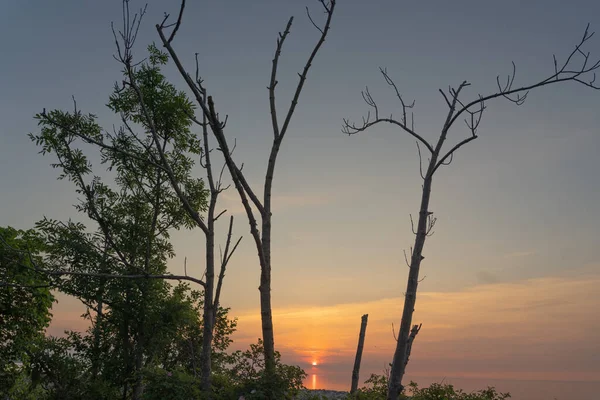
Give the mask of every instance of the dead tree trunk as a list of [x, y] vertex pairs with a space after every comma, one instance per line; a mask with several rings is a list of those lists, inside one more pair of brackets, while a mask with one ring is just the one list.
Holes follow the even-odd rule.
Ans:
[[353, 369], [352, 376], [351, 388], [350, 393], [353, 394], [357, 391], [359, 382], [359, 373], [365, 337], [368, 319], [368, 314], [366, 314], [361, 317], [361, 325], [356, 355]]
[[[572, 81], [594, 89], [600, 89], [595, 82], [595, 71], [600, 68], [600, 61], [593, 62], [589, 57], [591, 53], [582, 51], [582, 47], [592, 36], [588, 25], [582, 38], [560, 66], [554, 56], [554, 73], [546, 78], [535, 83], [513, 88], [516, 69], [514, 62], [512, 72], [504, 84], [497, 78], [498, 91], [485, 96], [481, 95], [469, 102], [463, 102], [460, 98], [461, 91], [471, 85], [464, 80], [456, 89], [450, 87], [448, 91], [439, 90], [449, 109], [435, 146], [416, 132], [412, 115], [408, 118], [409, 110], [413, 108], [414, 102], [406, 103], [396, 85], [385, 69], [379, 69], [386, 82], [393, 90], [401, 105], [401, 118], [397, 119], [380, 116], [378, 106], [367, 88], [362, 94], [365, 101], [372, 110], [359, 126], [344, 119], [342, 131], [349, 135], [364, 131], [379, 123], [388, 123], [396, 126], [416, 139], [420, 165], [420, 171], [423, 182], [418, 222], [416, 230], [411, 216], [411, 222], [415, 239], [409, 262], [405, 254], [409, 271], [399, 332], [390, 375], [387, 400], [397, 400], [403, 389], [402, 382], [413, 342], [420, 329], [420, 325], [411, 326], [415, 308], [421, 263], [424, 258], [423, 251], [426, 239], [431, 234], [436, 221], [429, 209], [433, 177], [440, 166], [450, 164], [456, 151], [469, 142], [477, 138], [476, 133], [488, 100], [504, 98], [518, 105], [523, 104], [530, 90], [555, 83]], [[455, 144], [448, 150], [442, 150], [450, 130], [459, 118], [464, 118], [469, 135]], [[421, 145], [427, 150], [429, 158], [426, 170], [423, 173], [423, 161], [421, 155]]]
[[[166, 19], [156, 27], [162, 42], [173, 60], [179, 72], [194, 95], [218, 143], [227, 167], [246, 213], [257, 250], [261, 270], [259, 291], [260, 297], [262, 332], [264, 347], [265, 368], [268, 379], [275, 375], [275, 353], [271, 298], [271, 226], [272, 211], [271, 204], [273, 179], [278, 153], [296, 107], [310, 68], [328, 33], [337, 0], [319, 0], [326, 14], [326, 21], [322, 28], [316, 25], [309, 14], [309, 19], [320, 33], [320, 36], [299, 76], [299, 81], [282, 125], [278, 121], [275, 98], [275, 88], [277, 84], [277, 68], [283, 44], [290, 31], [293, 19], [289, 20], [283, 33], [279, 33], [275, 54], [272, 63], [271, 76], [269, 89], [270, 110], [273, 134], [273, 139], [264, 182], [264, 194], [262, 202], [248, 183], [241, 169], [232, 157], [224, 131], [225, 125], [216, 112], [213, 97], [208, 95], [208, 104], [204, 101], [207, 93], [197, 71], [195, 81], [183, 66], [171, 44], [180, 26], [185, 2], [183, 0], [177, 22], [168, 25]], [[173, 25], [172, 33], [167, 37], [164, 30]], [[259, 214], [261, 225], [259, 230], [255, 212]]]

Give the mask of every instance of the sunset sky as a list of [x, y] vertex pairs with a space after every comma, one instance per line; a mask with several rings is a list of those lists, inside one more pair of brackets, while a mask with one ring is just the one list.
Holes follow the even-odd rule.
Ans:
[[[416, 131], [434, 141], [448, 108], [437, 89], [470, 81], [465, 100], [494, 91], [497, 75], [504, 77], [517, 62], [517, 85], [539, 80], [553, 73], [552, 53], [561, 61], [579, 40], [587, 23], [600, 32], [600, 3], [596, 1], [473, 1], [339, 0], [331, 31], [311, 70], [277, 166], [274, 191], [273, 290], [275, 341], [286, 362], [300, 364], [310, 375], [306, 386], [348, 389], [361, 315], [370, 314], [360, 380], [382, 371], [391, 360], [394, 344], [391, 325], [398, 327], [407, 272], [403, 252], [413, 243], [409, 215], [418, 213], [421, 183], [414, 139], [386, 126], [350, 138], [340, 132], [343, 117], [358, 121], [368, 110], [359, 93], [367, 84], [384, 114], [397, 113], [399, 106], [377, 70], [385, 66], [407, 99], [415, 99]], [[453, 163], [438, 172], [434, 181], [431, 207], [438, 219], [435, 235], [426, 243], [415, 321], [424, 325], [416, 340], [407, 374], [422, 384], [445, 378], [468, 389], [490, 385], [515, 392], [515, 399], [593, 399], [589, 393], [600, 390], [600, 256], [598, 252], [600, 233], [600, 93], [570, 83], [536, 90], [521, 108], [502, 100], [489, 103], [476, 140], [457, 153]], [[121, 0], [4, 0], [0, 8], [0, 31], [3, 55], [0, 67], [0, 225], [29, 228], [44, 216], [61, 220], [73, 216], [76, 197], [69, 182], [56, 181], [57, 172], [47, 166], [55, 159], [41, 156], [26, 135], [37, 130], [33, 115], [45, 108], [70, 108], [73, 94], [80, 109], [97, 114], [102, 125], [109, 129], [119, 121], [105, 106], [114, 82], [121, 77], [109, 22], [121, 20]], [[299, 71], [319, 34], [306, 18], [305, 5], [319, 17], [317, 0], [190, 1], [174, 45], [192, 72], [194, 52], [200, 52], [201, 73], [222, 114], [229, 114], [227, 136], [237, 140], [236, 155], [254, 186], [262, 183], [271, 137], [267, 87], [276, 37], [292, 14], [297, 17], [281, 57], [278, 91], [280, 110], [289, 104]], [[236, 192], [228, 191], [221, 204], [236, 216], [236, 234], [245, 236], [229, 267], [221, 302], [239, 319], [235, 348], [244, 348], [260, 336], [257, 257]], [[169, 263], [171, 272], [183, 273], [183, 260], [201, 276], [203, 268], [203, 236], [198, 230], [173, 234], [177, 257]], [[154, 26], [166, 12], [177, 13], [179, 1], [151, 0], [134, 54], [139, 60], [145, 56], [145, 46], [158, 40]], [[82, 327], [80, 304], [63, 297], [55, 307], [51, 334]], [[592, 38], [588, 50], [600, 58], [600, 36]], [[183, 82], [170, 64], [165, 73], [180, 88]], [[450, 144], [461, 140], [468, 133], [457, 129], [449, 135]], [[133, 9], [144, 3], [133, 0]]]

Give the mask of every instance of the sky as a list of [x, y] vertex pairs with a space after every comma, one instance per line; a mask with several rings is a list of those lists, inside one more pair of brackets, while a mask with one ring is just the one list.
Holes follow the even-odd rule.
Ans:
[[[381, 372], [391, 360], [394, 344], [392, 325], [399, 325], [406, 275], [403, 252], [413, 243], [409, 215], [418, 213], [421, 183], [414, 139], [388, 125], [349, 138], [340, 131], [343, 117], [359, 122], [368, 110], [360, 94], [367, 84], [384, 114], [399, 113], [399, 104], [378, 71], [385, 66], [406, 99], [415, 99], [415, 129], [429, 140], [435, 140], [446, 115], [446, 105], [438, 90], [469, 81], [464, 100], [494, 91], [497, 76], [505, 77], [517, 63], [516, 85], [541, 80], [553, 72], [552, 53], [561, 62], [579, 40], [587, 23], [600, 30], [600, 3], [593, 1], [469, 1], [339, 0], [331, 31], [310, 72], [277, 165], [274, 189], [273, 244], [273, 300], [276, 345], [286, 362], [300, 364], [309, 372], [308, 386], [344, 389], [349, 385], [361, 314], [370, 314], [360, 380]], [[444, 379], [469, 390], [493, 384], [520, 399], [591, 399], [591, 393], [600, 389], [600, 344], [596, 333], [600, 328], [600, 257], [597, 250], [600, 233], [600, 179], [597, 155], [600, 148], [600, 94], [577, 84], [559, 84], [533, 91], [523, 107], [501, 100], [489, 103], [476, 139], [457, 153], [452, 164], [438, 171], [434, 180], [431, 207], [438, 219], [435, 233], [426, 243], [414, 321], [424, 324], [416, 340], [407, 375], [423, 384]], [[4, 0], [0, 6], [0, 34], [4, 56], [0, 68], [0, 225], [28, 228], [44, 216], [64, 220], [74, 215], [75, 194], [69, 182], [56, 181], [57, 171], [50, 168], [53, 158], [41, 156], [26, 134], [38, 131], [32, 116], [43, 109], [71, 109], [74, 95], [79, 109], [97, 114], [102, 125], [109, 129], [119, 121], [105, 106], [114, 82], [121, 78], [109, 22], [121, 19], [121, 1], [62, 0]], [[280, 111], [290, 103], [300, 70], [319, 35], [306, 16], [306, 5], [319, 17], [317, 0], [203, 1], [189, 3], [174, 45], [187, 67], [194, 69], [194, 53], [199, 52], [201, 73], [222, 114], [229, 114], [227, 136], [237, 141], [236, 155], [253, 186], [261, 187], [271, 139], [267, 86], [276, 37], [292, 14], [296, 17], [281, 58], [277, 97]], [[221, 301], [239, 321], [235, 346], [243, 348], [260, 336], [258, 283], [259, 267], [245, 217], [234, 191], [224, 193], [222, 206], [235, 216], [235, 233], [245, 236], [229, 267]], [[173, 234], [177, 257], [170, 262], [171, 272], [182, 273], [184, 256], [200, 277], [203, 267], [202, 233], [198, 230]], [[178, 2], [150, 0], [133, 56], [142, 59], [147, 45], [158, 40], [154, 26], [166, 12], [177, 14]], [[80, 304], [63, 297], [55, 307], [51, 334], [82, 327]], [[168, 78], [183, 89], [183, 83], [171, 64], [165, 70]], [[458, 128], [450, 132], [449, 143], [459, 142], [468, 132]], [[600, 38], [593, 37], [588, 50], [600, 58]], [[133, 9], [143, 6], [142, 1], [131, 0]]]

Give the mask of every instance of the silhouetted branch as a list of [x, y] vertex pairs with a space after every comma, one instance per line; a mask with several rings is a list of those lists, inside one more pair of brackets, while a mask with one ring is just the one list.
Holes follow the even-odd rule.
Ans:
[[[282, 47], [285, 40], [289, 34], [293, 21], [293, 17], [290, 17], [283, 33], [280, 32], [277, 40], [277, 44], [275, 54], [272, 63], [270, 83], [268, 87], [269, 95], [269, 101], [272, 124], [273, 133], [275, 141], [279, 138], [280, 132], [279, 126], [277, 118], [275, 95], [275, 88], [278, 82], [277, 79], [277, 69]], [[311, 22], [315, 23], [311, 20]], [[308, 14], [308, 7], [307, 12]]]
[[42, 270], [42, 272], [50, 276], [75, 276], [96, 277], [110, 279], [158, 279], [169, 280], [188, 281], [196, 283], [204, 287], [205, 286], [205, 282], [199, 279], [185, 275], [180, 275], [164, 274], [160, 275], [144, 274], [117, 274], [95, 273], [68, 271], [47, 271]]
[[422, 324], [418, 324], [420, 325], [413, 325], [409, 336], [407, 340], [406, 355], [404, 363], [405, 367], [408, 363], [409, 359], [412, 348], [412, 345], [416, 336], [419, 332], [421, 328]]
[[224, 279], [226, 268], [230, 259], [236, 250], [238, 246], [242, 239], [240, 236], [231, 249], [230, 248], [232, 236], [233, 223], [234, 217], [231, 215], [228, 231], [224, 253], [221, 254], [221, 265], [215, 294], [214, 305], [214, 309], [217, 310], [219, 306], [220, 297], [223, 279]]
[[375, 125], [381, 123], [389, 123], [400, 127], [400, 128], [414, 137], [424, 145], [432, 154], [434, 151], [432, 145], [427, 142], [424, 138], [417, 133], [412, 128], [407, 125], [407, 116], [406, 109], [414, 107], [414, 102], [410, 104], [405, 103], [395, 84], [384, 69], [380, 68], [380, 70], [386, 81], [394, 90], [401, 103], [402, 109], [402, 119], [399, 121], [392, 118], [379, 117], [379, 109], [367, 86], [364, 91], [360, 91], [365, 103], [372, 108], [375, 114], [375, 118], [372, 122], [370, 119], [371, 113], [367, 113], [367, 118], [363, 117], [363, 122], [361, 126], [352, 123], [347, 119], [343, 119], [342, 133], [350, 135], [362, 132]]

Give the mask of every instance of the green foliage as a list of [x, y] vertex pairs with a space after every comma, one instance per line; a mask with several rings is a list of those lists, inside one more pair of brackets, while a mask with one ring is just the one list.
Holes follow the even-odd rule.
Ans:
[[[169, 236], [173, 229], [192, 228], [197, 224], [181, 204], [181, 192], [194, 212], [206, 211], [208, 194], [202, 180], [193, 178], [194, 161], [201, 152], [200, 139], [190, 130], [194, 107], [185, 94], [166, 81], [161, 69], [169, 57], [152, 44], [148, 61], [125, 72], [128, 84], [114, 89], [107, 106], [122, 118], [122, 126], [109, 132], [102, 129], [94, 114], [85, 114], [76, 108], [72, 111], [53, 110], [36, 115], [40, 132], [29, 136], [41, 149], [41, 153], [57, 158], [52, 166], [60, 171], [58, 178], [72, 181], [79, 201], [75, 207], [84, 222], [43, 219], [36, 224], [37, 236], [43, 245], [43, 257], [39, 258], [46, 271], [54, 271], [43, 277], [62, 292], [77, 297], [88, 309], [82, 317], [89, 320], [90, 326], [86, 332], [69, 332], [66, 338], [39, 338], [24, 359], [24, 368], [13, 386], [13, 393], [38, 393], [40, 399], [98, 400], [133, 397], [141, 393], [144, 399], [199, 399], [200, 355], [202, 351], [203, 325], [203, 292], [193, 290], [186, 284], [173, 285], [161, 279], [113, 279], [120, 275], [159, 275], [167, 273], [167, 261], [175, 255]], [[291, 399], [303, 388], [302, 381], [307, 376], [301, 368], [282, 364], [277, 352], [275, 375], [265, 376], [262, 342], [251, 346], [249, 350], [227, 353], [237, 321], [227, 318], [228, 309], [219, 308], [215, 322], [212, 356], [213, 392], [219, 400], [237, 400], [242, 393], [248, 399]], [[100, 176], [91, 161], [95, 156], [107, 170]], [[88, 151], [91, 143], [97, 154]]]
[[[61, 171], [59, 178], [72, 181], [79, 198], [76, 210], [92, 222], [56, 221], [45, 217], [36, 226], [45, 245], [46, 268], [64, 272], [53, 276], [52, 283], [63, 292], [77, 297], [89, 308], [84, 316], [92, 325], [86, 333], [70, 332], [68, 350], [85, 364], [77, 366], [78, 378], [96, 386], [105, 384], [128, 395], [142, 386], [142, 370], [157, 365], [195, 375], [202, 344], [201, 293], [191, 291], [188, 285], [172, 286], [162, 279], [112, 279], [105, 275], [161, 275], [167, 272], [167, 261], [175, 255], [170, 239], [172, 229], [192, 228], [196, 224], [182, 206], [177, 191], [181, 189], [193, 210], [203, 212], [207, 205], [207, 193], [201, 179], [192, 178], [191, 170], [200, 151], [200, 141], [190, 129], [193, 106], [186, 96], [166, 81], [159, 68], [169, 58], [151, 45], [149, 61], [137, 67], [129, 77], [136, 84], [114, 89], [107, 106], [122, 118], [122, 127], [112, 133], [102, 130], [94, 114], [85, 114], [76, 108], [71, 112], [55, 110], [36, 115], [41, 131], [29, 137], [41, 148], [41, 154], [53, 154], [58, 162], [50, 164]], [[220, 310], [216, 353], [224, 351], [230, 342], [226, 337], [236, 325], [227, 321], [226, 310]], [[93, 144], [101, 161], [114, 177], [113, 181], [103, 180], [94, 170], [86, 144]], [[52, 392], [60, 386], [69, 387], [61, 374], [54, 379]], [[64, 358], [61, 363], [54, 359], [53, 363], [66, 369], [73, 360]], [[167, 170], [159, 165], [165, 158], [172, 167]], [[172, 181], [178, 182], [177, 190], [173, 188]]]
[[47, 392], [41, 385], [34, 386], [32, 385], [30, 375], [25, 371], [21, 370], [16, 377], [11, 387], [8, 388], [6, 392], [2, 394], [4, 396], [9, 399], [28, 400], [48, 400]]
[[163, 369], [154, 367], [155, 368], [148, 368], [143, 371], [144, 391], [142, 397], [143, 400], [171, 400], [196, 399], [200, 399], [200, 380], [184, 371], [179, 369], [171, 371], [167, 371]]
[[365, 382], [365, 386], [361, 388], [352, 396], [349, 395], [349, 399], [366, 400], [375, 400], [386, 399], [387, 395], [388, 387], [388, 378], [387, 374], [384, 375], [372, 374]]
[[[417, 383], [411, 381], [401, 396], [401, 399], [420, 400], [505, 400], [511, 397], [509, 393], [498, 393], [494, 387], [469, 393], [465, 392], [461, 389], [456, 389], [452, 384], [434, 383], [425, 388], [419, 388]], [[387, 374], [382, 375], [372, 374], [365, 382], [366, 386], [360, 389], [353, 395], [348, 395], [348, 400], [384, 400], [387, 398], [388, 378]]]
[[69, 338], [56, 338], [51, 337], [38, 340], [29, 355], [25, 365], [25, 370], [30, 381], [29, 392], [40, 393], [43, 388], [43, 399], [50, 400], [82, 400], [86, 399], [101, 400], [110, 400], [115, 398], [118, 392], [106, 382], [92, 380], [87, 372], [89, 368], [89, 360], [74, 350], [73, 341]]
[[238, 388], [239, 394], [243, 394], [247, 400], [274, 398], [281, 399], [291, 399], [295, 397], [303, 387], [303, 381], [307, 375], [304, 370], [297, 366], [292, 366], [281, 363], [281, 355], [277, 351], [275, 355], [276, 367], [275, 376], [267, 376], [265, 372], [264, 363], [264, 359], [263, 344], [260, 338], [256, 344], [251, 344], [249, 349], [245, 351], [237, 351], [232, 353], [228, 361], [228, 367], [226, 373], [229, 384]]
[[408, 386], [412, 394], [411, 399], [414, 400], [504, 400], [511, 397], [509, 393], [499, 393], [492, 387], [488, 387], [487, 389], [476, 391], [471, 393], [467, 393], [460, 389], [455, 389], [452, 384], [434, 383], [427, 388], [419, 388], [415, 382], [411, 382]]
[[14, 385], [20, 373], [20, 368], [17, 362], [24, 360], [33, 342], [43, 336], [44, 329], [48, 326], [51, 318], [50, 310], [54, 299], [47, 286], [48, 282], [44, 275], [39, 273], [37, 269], [42, 266], [42, 260], [40, 254], [45, 248], [43, 240], [34, 230], [17, 230], [10, 227], [0, 227], [0, 396], [5, 395], [10, 387]]

